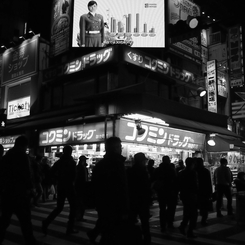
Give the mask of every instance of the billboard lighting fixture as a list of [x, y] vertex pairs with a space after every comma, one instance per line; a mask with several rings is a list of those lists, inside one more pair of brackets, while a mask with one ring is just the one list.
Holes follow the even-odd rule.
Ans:
[[211, 146], [215, 146], [215, 143], [216, 145], [214, 138], [215, 140], [215, 134], [210, 134], [209, 136], [209, 140], [207, 142], [208, 145]]
[[199, 87], [197, 91], [199, 96], [202, 97], [204, 97], [205, 96], [207, 91], [202, 87]]

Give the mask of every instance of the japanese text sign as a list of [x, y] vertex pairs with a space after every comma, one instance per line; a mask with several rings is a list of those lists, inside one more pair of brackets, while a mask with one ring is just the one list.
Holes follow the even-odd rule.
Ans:
[[140, 67], [151, 70], [152, 71], [163, 75], [164, 76], [181, 81], [182, 82], [196, 84], [196, 80], [194, 74], [188, 71], [177, 68], [172, 66], [168, 63], [162, 60], [155, 58], [137, 50], [133, 49], [130, 48], [125, 46], [124, 49], [124, 59], [125, 61]]
[[[104, 129], [105, 125], [104, 122], [98, 122], [98, 123], [69, 126], [60, 128], [56, 128], [44, 130], [40, 132], [39, 139], [39, 145], [41, 146], [52, 145], [59, 145], [70, 144], [72, 145], [77, 144], [97, 142], [103, 142], [105, 138], [105, 134]], [[112, 136], [112, 123], [108, 122], [107, 125], [107, 133], [106, 137], [108, 137]]]
[[113, 47], [109, 47], [83, 56], [79, 58], [73, 60], [68, 63], [65, 64], [65, 65], [49, 69], [44, 72], [44, 81], [47, 81], [63, 75], [71, 74], [77, 72], [84, 70], [89, 68], [98, 66], [112, 61], [115, 55], [115, 48]]
[[123, 119], [119, 121], [118, 134], [122, 142], [128, 142], [135, 143], [148, 144], [157, 146], [162, 147], [167, 147], [180, 149], [193, 150], [199, 150], [203, 149], [204, 145], [205, 136], [204, 134], [181, 130], [164, 126], [158, 125], [142, 122], [141, 125], [145, 131], [143, 135], [138, 135], [136, 126], [134, 121], [133, 121]]
[[36, 36], [31, 39], [26, 40], [22, 44], [17, 47], [6, 50], [3, 55], [2, 74], [2, 82], [3, 84], [7, 82], [25, 77], [25, 76], [33, 74], [37, 72], [37, 62], [38, 40], [39, 40], [38, 36]]

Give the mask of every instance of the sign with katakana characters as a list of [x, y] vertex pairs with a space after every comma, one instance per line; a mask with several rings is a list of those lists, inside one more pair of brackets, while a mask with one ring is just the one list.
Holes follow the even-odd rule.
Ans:
[[0, 144], [4, 146], [4, 148], [11, 147], [13, 147], [16, 139], [17, 137], [18, 139], [19, 135], [15, 136], [8, 136], [0, 137]]
[[171, 66], [170, 64], [162, 60], [156, 58], [152, 56], [146, 54], [140, 51], [133, 49], [129, 47], [125, 46], [124, 49], [124, 60], [134, 65], [139, 66], [143, 68], [148, 69], [152, 71], [172, 79], [176, 79], [177, 80], [185, 83], [189, 83], [197, 85], [196, 82], [196, 76], [192, 73], [186, 70], [183, 70], [176, 67]]
[[142, 128], [146, 130], [143, 135], [138, 135], [136, 126], [134, 121], [123, 119], [119, 120], [118, 135], [123, 142], [128, 142], [140, 144], [144, 144], [153, 145], [161, 147], [166, 147], [179, 149], [183, 149], [197, 151], [204, 149], [205, 134], [187, 131], [168, 127], [159, 125], [142, 122], [141, 123]]
[[25, 40], [23, 43], [16, 47], [8, 49], [3, 53], [2, 68], [2, 84], [4, 84], [10, 81], [14, 80], [21, 79], [24, 77], [29, 76], [36, 73], [37, 71], [37, 63], [38, 65], [37, 58], [38, 45], [39, 37], [35, 36], [31, 39]]
[[[50, 129], [41, 131], [39, 137], [39, 145], [41, 146], [54, 145], [61, 145], [70, 144], [72, 145], [77, 144], [90, 143], [99, 142], [103, 142], [105, 138], [105, 123], [103, 122], [97, 122], [99, 123], [95, 123], [78, 125]], [[111, 137], [113, 132], [112, 127], [113, 127], [112, 122], [108, 122], [107, 124], [106, 137]]]
[[43, 81], [48, 81], [61, 76], [70, 74], [91, 68], [108, 63], [113, 61], [116, 55], [115, 54], [116, 52], [114, 47], [107, 47], [109, 48], [102, 49], [98, 51], [91, 53], [88, 54], [73, 60], [69, 62], [62, 66], [57, 67], [48, 69], [44, 72]]

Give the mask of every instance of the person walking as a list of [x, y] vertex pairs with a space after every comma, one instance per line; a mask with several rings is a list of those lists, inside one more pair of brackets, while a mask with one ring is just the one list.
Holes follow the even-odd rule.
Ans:
[[2, 216], [0, 220], [0, 245], [4, 240], [6, 231], [10, 223], [11, 218], [14, 213], [16, 215], [20, 223], [21, 229], [26, 245], [33, 245], [38, 244], [33, 234], [33, 228], [31, 220], [31, 209], [30, 204], [33, 187], [31, 176], [30, 162], [27, 154], [28, 140], [26, 136], [22, 135], [17, 137], [14, 144], [14, 147], [9, 150], [3, 157], [1, 161], [0, 168], [0, 186], [2, 205]]
[[175, 169], [172, 167], [171, 162], [169, 156], [163, 156], [162, 161], [159, 166], [155, 171], [154, 177], [155, 183], [154, 181], [153, 187], [156, 191], [159, 204], [159, 214], [160, 220], [161, 232], [164, 233], [166, 232], [166, 228], [173, 228], [173, 224], [175, 213], [177, 202], [177, 177]]
[[124, 167], [125, 157], [121, 156], [122, 150], [121, 139], [117, 137], [109, 137], [105, 143], [105, 149], [106, 153], [103, 158], [103, 159], [98, 162], [93, 169], [92, 178], [92, 182], [94, 190], [95, 204], [98, 215], [98, 218], [95, 229], [94, 229], [87, 233], [89, 237], [90, 241], [94, 241], [99, 233], [101, 234], [100, 244], [113, 245], [123, 244], [122, 241], [124, 237], [120, 232], [124, 223], [128, 218], [129, 208], [128, 187], [125, 166]]
[[76, 220], [79, 221], [85, 221], [84, 217], [85, 209], [85, 197], [86, 187], [86, 183], [88, 180], [88, 172], [86, 167], [87, 165], [86, 160], [89, 159], [85, 156], [83, 155], [79, 157], [79, 161], [77, 166], [76, 167], [76, 173], [75, 186], [77, 203], [77, 207]]
[[182, 200], [183, 206], [183, 218], [180, 226], [179, 227], [179, 231], [184, 235], [186, 235], [186, 228], [188, 224], [187, 237], [188, 238], [195, 238], [196, 236], [193, 232], [194, 228], [196, 227], [197, 217], [197, 210], [198, 188], [198, 179], [196, 171], [194, 170], [195, 162], [193, 158], [189, 157], [187, 157], [185, 161], [186, 166], [183, 170], [179, 172], [179, 181], [180, 199]]
[[133, 166], [127, 170], [129, 191], [130, 209], [130, 214], [129, 219], [133, 224], [139, 215], [141, 223], [143, 237], [144, 245], [148, 245], [151, 244], [151, 238], [149, 220], [150, 214], [151, 192], [151, 184], [148, 172], [146, 166], [147, 159], [144, 153], [140, 152], [134, 155]]
[[76, 163], [72, 156], [72, 150], [73, 152], [72, 146], [67, 145], [63, 149], [63, 154], [59, 160], [55, 162], [51, 169], [51, 175], [57, 175], [57, 207], [49, 214], [47, 218], [42, 221], [42, 230], [45, 235], [47, 234], [47, 230], [49, 225], [61, 212], [63, 210], [66, 198], [67, 198], [70, 206], [69, 220], [68, 220], [66, 232], [67, 235], [78, 233], [78, 230], [74, 229], [75, 218], [76, 212], [76, 197], [74, 183], [76, 175]]
[[207, 222], [209, 208], [209, 204], [212, 194], [212, 184], [210, 171], [206, 168], [204, 166], [204, 162], [202, 158], [196, 158], [195, 168], [197, 173], [199, 187], [198, 192], [198, 209], [200, 210], [201, 220], [201, 224], [205, 226], [205, 225], [209, 224]]
[[232, 202], [232, 194], [231, 190], [232, 184], [232, 175], [231, 171], [227, 165], [228, 163], [226, 158], [221, 158], [220, 161], [220, 166], [215, 169], [214, 174], [214, 179], [215, 189], [217, 194], [216, 209], [217, 217], [223, 217], [222, 212], [221, 214], [221, 209], [223, 201], [223, 196], [225, 196], [227, 200], [227, 214], [229, 215], [233, 215]]

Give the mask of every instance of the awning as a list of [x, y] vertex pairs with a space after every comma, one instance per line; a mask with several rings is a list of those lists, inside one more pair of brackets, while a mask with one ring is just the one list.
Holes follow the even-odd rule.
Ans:
[[207, 151], [210, 152], [217, 152], [234, 151], [245, 151], [245, 145], [241, 140], [236, 138], [216, 135], [214, 138], [215, 144], [215, 146], [209, 146], [207, 143]]
[[198, 132], [207, 134], [214, 133], [233, 137], [238, 138], [236, 139], [241, 138], [240, 136], [233, 132], [225, 128], [211, 125], [186, 119], [180, 118], [151, 111], [145, 111], [140, 112], [143, 114], [145, 113], [150, 116], [159, 118], [163, 120], [167, 123], [168, 123], [170, 127], [174, 127], [186, 130]]
[[76, 119], [80, 116], [82, 117], [81, 113], [71, 113], [73, 114], [69, 114], [57, 116], [51, 116], [34, 120], [29, 120], [22, 123], [19, 123], [15, 125], [11, 125], [10, 124], [9, 129], [13, 129], [38, 128], [48, 127], [57, 126], [62, 124], [65, 125], [65, 124], [70, 122], [74, 119]]

